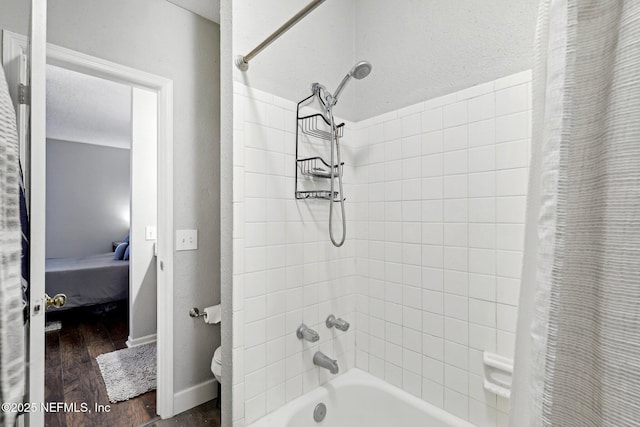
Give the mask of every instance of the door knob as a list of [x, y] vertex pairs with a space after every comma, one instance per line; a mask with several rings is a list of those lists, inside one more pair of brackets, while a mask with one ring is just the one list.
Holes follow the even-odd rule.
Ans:
[[50, 306], [52, 306], [56, 308], [60, 308], [64, 306], [67, 298], [65, 294], [57, 294], [52, 298], [45, 294], [46, 306], [47, 310]]

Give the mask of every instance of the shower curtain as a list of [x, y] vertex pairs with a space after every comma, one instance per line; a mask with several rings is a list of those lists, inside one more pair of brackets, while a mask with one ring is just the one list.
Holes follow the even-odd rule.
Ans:
[[510, 416], [510, 426], [619, 426], [640, 425], [640, 0], [543, 0], [540, 5], [535, 52], [533, 141], [523, 271]]
[[[22, 239], [20, 216], [20, 183], [18, 138], [15, 113], [8, 89], [3, 68], [0, 65], [0, 376], [0, 402], [4, 403], [21, 402], [24, 394], [24, 335], [21, 267]], [[16, 413], [2, 410], [0, 414], [0, 426], [13, 426]]]

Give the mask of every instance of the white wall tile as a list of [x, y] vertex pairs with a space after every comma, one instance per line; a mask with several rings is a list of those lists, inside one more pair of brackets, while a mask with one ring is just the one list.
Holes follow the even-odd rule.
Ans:
[[526, 206], [526, 196], [511, 196], [509, 197], [498, 197], [496, 200], [496, 221], [502, 223], [524, 223]]
[[526, 140], [497, 144], [495, 154], [495, 165], [496, 169], [503, 169], [527, 167], [528, 163], [528, 141]]
[[528, 106], [527, 99], [528, 101], [528, 91], [527, 84], [525, 83], [519, 85], [496, 91], [496, 115], [498, 116], [521, 112], [527, 110]]
[[427, 110], [421, 113], [421, 128], [422, 132], [429, 132], [442, 129], [443, 127], [443, 108], [435, 108], [433, 109]]
[[492, 197], [483, 197], [481, 198], [470, 198], [468, 202], [469, 222], [474, 223], [494, 223], [496, 220], [496, 199]]
[[401, 122], [401, 136], [404, 137], [420, 134], [421, 130], [421, 117], [419, 113], [408, 115], [409, 116], [402, 117]]
[[466, 174], [459, 174], [457, 175], [449, 175], [444, 177], [443, 186], [444, 198], [466, 198], [468, 195], [468, 179]]
[[421, 151], [423, 155], [437, 154], [443, 152], [443, 145], [444, 133], [440, 130], [423, 133], [421, 136]]
[[444, 106], [443, 111], [443, 127], [445, 128], [457, 126], [463, 124], [467, 123], [467, 101], [460, 101]]
[[468, 121], [471, 123], [491, 118], [495, 116], [495, 94], [493, 92], [474, 98], [468, 100]]
[[457, 151], [449, 152], [445, 152], [443, 157], [444, 161], [443, 171], [445, 175], [467, 173], [468, 169], [468, 154], [467, 150], [459, 150]]
[[256, 419], [328, 380], [326, 375], [311, 364], [312, 349], [297, 340], [293, 332], [303, 320], [322, 331], [322, 321], [331, 311], [351, 322], [353, 332], [323, 334], [319, 349], [339, 360], [342, 373], [354, 365], [446, 410], [480, 425], [491, 425], [507, 406], [496, 407], [496, 399], [485, 395], [480, 385], [483, 372], [481, 350], [491, 350], [511, 357], [515, 343], [514, 329], [522, 260], [522, 240], [527, 187], [530, 128], [530, 73], [521, 73], [394, 111], [346, 127], [344, 158], [349, 233], [345, 247], [336, 251], [327, 240], [327, 211], [324, 202], [292, 201], [294, 171], [285, 166], [295, 160], [294, 105], [278, 97], [238, 85], [238, 101], [234, 107], [234, 128], [238, 147], [235, 151], [234, 187], [234, 236], [235, 277], [237, 286], [234, 320], [234, 371], [238, 376], [234, 392], [234, 421], [238, 423]]
[[473, 147], [486, 146], [495, 144], [495, 120], [492, 116], [492, 118], [470, 123], [468, 126], [468, 147]]
[[469, 149], [469, 172], [474, 172], [491, 171], [496, 169], [496, 160], [495, 147], [491, 145]]
[[525, 139], [528, 138], [529, 134], [528, 122], [530, 115], [526, 112], [517, 113], [496, 117], [496, 143], [506, 142]]
[[492, 171], [488, 172], [469, 173], [469, 197], [491, 197], [496, 195], [496, 186], [495, 182], [496, 178], [496, 172]]
[[452, 151], [464, 149], [468, 148], [468, 129], [466, 124], [462, 125], [444, 129], [443, 134], [443, 151]]

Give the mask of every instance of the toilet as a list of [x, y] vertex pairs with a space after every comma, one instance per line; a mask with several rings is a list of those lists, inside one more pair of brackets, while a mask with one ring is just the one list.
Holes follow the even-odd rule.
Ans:
[[215, 377], [219, 384], [223, 383], [222, 382], [222, 356], [221, 345], [215, 351], [213, 356], [211, 365], [211, 369]]

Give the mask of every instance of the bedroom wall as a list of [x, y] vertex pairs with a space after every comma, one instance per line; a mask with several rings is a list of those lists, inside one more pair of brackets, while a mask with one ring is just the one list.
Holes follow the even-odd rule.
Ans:
[[154, 246], [156, 239], [146, 236], [146, 228], [157, 226], [157, 163], [149, 160], [157, 158], [157, 93], [133, 87], [132, 94], [132, 123], [131, 176], [131, 243], [129, 317], [129, 334], [127, 345], [133, 346], [156, 341], [157, 317], [157, 270]]
[[[48, 42], [172, 79], [174, 83], [174, 228], [179, 229], [199, 229], [198, 250], [174, 253], [174, 393], [176, 402], [191, 402], [213, 376], [210, 369], [213, 352], [220, 343], [220, 328], [188, 317], [189, 308], [196, 306], [200, 308], [220, 302], [219, 147], [220, 119], [219, 48], [219, 25], [165, 1], [149, 0], [87, 0], [80, 5], [74, 0], [58, 0], [49, 3]], [[29, 16], [28, 4], [20, 5], [15, 0], [0, 0], [0, 27], [26, 35]], [[189, 409], [183, 405], [177, 409]]]
[[73, 257], [110, 252], [112, 248], [112, 242], [123, 239], [128, 233], [129, 227], [130, 150], [75, 142], [47, 139], [47, 171], [46, 254], [47, 258]]

